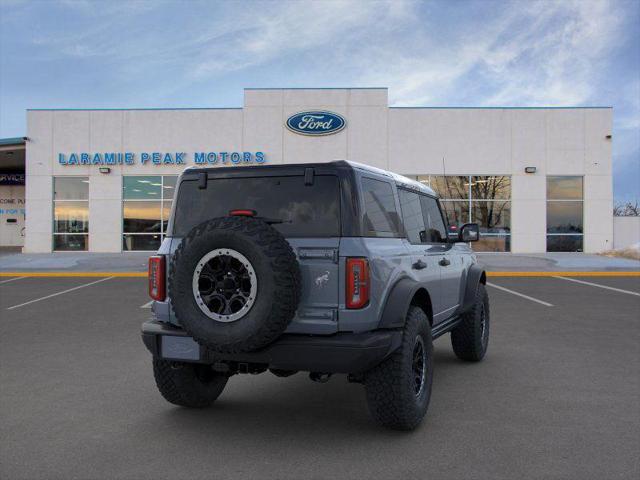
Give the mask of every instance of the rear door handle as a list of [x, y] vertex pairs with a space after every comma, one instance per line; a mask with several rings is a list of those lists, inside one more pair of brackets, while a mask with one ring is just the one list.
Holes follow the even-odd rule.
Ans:
[[443, 258], [439, 261], [439, 265], [443, 266], [447, 266], [451, 264], [451, 263], [447, 258]]
[[412, 264], [412, 268], [418, 270], [419, 270], [423, 269], [427, 267], [427, 265], [424, 261], [420, 260], [417, 260], [416, 262]]

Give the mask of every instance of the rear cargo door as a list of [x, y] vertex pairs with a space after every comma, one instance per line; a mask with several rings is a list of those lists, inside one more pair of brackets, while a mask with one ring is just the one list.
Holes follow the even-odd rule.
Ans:
[[340, 210], [340, 187], [337, 175], [314, 175], [312, 169], [306, 169], [304, 175], [277, 175], [278, 170], [257, 169], [245, 172], [244, 176], [210, 176], [206, 182], [192, 181], [182, 181], [179, 185], [172, 232], [175, 237], [187, 236], [193, 227], [212, 218], [228, 216], [232, 210], [244, 210], [267, 222], [287, 239], [297, 256], [300, 265], [302, 285], [302, 296], [297, 315], [288, 328], [288, 332], [311, 334], [329, 334], [337, 332], [338, 282], [338, 250], [341, 231]]
[[289, 242], [293, 247], [299, 262], [302, 282], [302, 294], [297, 313], [287, 329], [286, 333], [325, 334], [330, 334], [338, 332], [339, 272], [338, 256], [339, 238], [287, 238]]

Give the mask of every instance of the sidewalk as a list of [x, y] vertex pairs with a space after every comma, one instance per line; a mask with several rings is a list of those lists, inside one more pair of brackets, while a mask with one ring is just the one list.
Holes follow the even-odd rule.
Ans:
[[103, 253], [71, 252], [63, 252], [39, 254], [27, 254], [7, 252], [0, 252], [0, 272], [21, 272], [25, 273], [38, 272], [146, 272], [148, 267], [148, 257], [152, 254], [149, 252]]
[[[0, 251], [0, 272], [20, 272], [24, 273], [43, 272], [115, 272], [124, 273], [128, 272], [143, 273], [147, 271], [147, 260], [151, 252], [104, 253], [66, 252], [43, 254], [24, 254], [8, 251]], [[505, 253], [478, 253], [478, 262], [489, 272], [602, 272], [631, 271], [640, 272], [640, 261], [580, 253], [513, 254]]]
[[606, 272], [621, 271], [640, 271], [640, 261], [636, 260], [603, 256], [594, 254], [554, 252], [555, 253], [525, 254], [495, 253], [478, 253], [478, 261], [488, 272], [571, 272], [602, 271]]

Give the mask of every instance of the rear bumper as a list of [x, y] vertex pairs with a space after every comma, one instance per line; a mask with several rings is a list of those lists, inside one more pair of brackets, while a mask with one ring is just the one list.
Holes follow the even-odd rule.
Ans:
[[284, 334], [273, 343], [258, 351], [234, 354], [223, 354], [215, 352], [198, 344], [183, 330], [172, 325], [154, 320], [146, 322], [142, 325], [142, 340], [153, 356], [173, 360], [200, 363], [212, 363], [223, 361], [264, 365], [275, 369], [333, 373], [359, 373], [367, 371], [382, 361], [400, 346], [402, 339], [402, 332], [398, 330], [382, 330], [364, 333], [340, 333], [329, 336], [316, 336], [289, 334]]

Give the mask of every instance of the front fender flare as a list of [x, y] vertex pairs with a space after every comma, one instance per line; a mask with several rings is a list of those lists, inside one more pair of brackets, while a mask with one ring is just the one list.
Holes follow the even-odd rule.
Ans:
[[486, 284], [486, 273], [484, 269], [477, 265], [472, 265], [467, 274], [466, 283], [463, 300], [460, 308], [459, 313], [464, 313], [471, 310], [475, 301], [476, 293], [479, 283]]

